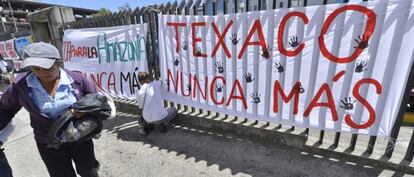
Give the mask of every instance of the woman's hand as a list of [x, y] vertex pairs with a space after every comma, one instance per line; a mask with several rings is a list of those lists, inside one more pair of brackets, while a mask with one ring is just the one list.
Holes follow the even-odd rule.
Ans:
[[76, 111], [72, 109], [70, 110], [73, 115], [73, 117], [78, 118], [82, 118], [85, 114], [86, 113], [80, 112], [76, 112]]

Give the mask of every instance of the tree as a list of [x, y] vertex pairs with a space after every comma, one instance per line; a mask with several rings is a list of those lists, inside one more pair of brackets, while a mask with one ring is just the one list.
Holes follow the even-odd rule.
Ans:
[[111, 14], [111, 11], [109, 9], [105, 8], [100, 8], [97, 13], [92, 14], [91, 16], [94, 17], [98, 16], [103, 15]]
[[131, 9], [129, 3], [124, 3], [123, 5], [118, 7], [118, 11], [122, 11], [129, 10]]

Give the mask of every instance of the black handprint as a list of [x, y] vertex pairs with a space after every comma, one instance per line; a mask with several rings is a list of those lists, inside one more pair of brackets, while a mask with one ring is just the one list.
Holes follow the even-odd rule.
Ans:
[[288, 42], [291, 47], [294, 48], [298, 46], [300, 46], [298, 45], [302, 42], [300, 41], [298, 41], [298, 37], [297, 36], [293, 36], [289, 39], [291, 40]]
[[367, 69], [366, 67], [367, 63], [368, 62], [362, 61], [356, 64], [355, 72], [357, 73], [360, 73], [364, 71], [364, 70], [368, 70]]
[[170, 81], [171, 80], [167, 79], [165, 80], [168, 87], [170, 87]]
[[354, 48], [358, 48], [363, 49], [367, 48], [369, 46], [368, 43], [368, 37], [367, 37], [363, 35], [362, 36], [360, 35], [359, 34], [358, 39], [354, 39], [356, 43], [357, 41], [358, 45], [359, 46], [355, 46]]
[[215, 85], [215, 91], [218, 92], [222, 92], [224, 87], [222, 84], [219, 83]]
[[245, 79], [247, 83], [249, 83], [253, 81], [254, 79], [252, 77], [252, 73], [247, 72], [247, 73], [244, 74]]
[[296, 91], [300, 93], [304, 93], [305, 91], [305, 90], [299, 82], [298, 84], [297, 84], [294, 86]]
[[267, 50], [264, 50], [261, 55], [263, 58], [269, 58], [269, 54], [270, 56], [269, 52], [272, 51], [273, 48], [270, 46], [269, 47], [268, 45]]
[[224, 69], [223, 65], [221, 61], [218, 61], [215, 63], [216, 69], [218, 72], [219, 73], [224, 73]]
[[174, 61], [174, 65], [177, 66], [179, 65], [179, 57], [175, 57]]
[[233, 33], [231, 37], [229, 37], [232, 42], [233, 45], [237, 45], [240, 40], [240, 38], [237, 38], [237, 33]]
[[256, 92], [254, 93], [253, 93], [250, 95], [253, 100], [251, 101], [256, 104], [257, 104], [261, 102], [260, 97], [262, 96]]
[[346, 110], [352, 110], [354, 108], [353, 104], [357, 101], [355, 100], [352, 101], [351, 97], [345, 97], [344, 100], [340, 100], [343, 105], [339, 106], [342, 108]]
[[189, 84], [186, 85], [186, 90], [190, 92], [191, 92], [191, 85]]
[[202, 55], [201, 51], [201, 48], [197, 47], [196, 50], [196, 56], [201, 56]]
[[279, 62], [275, 62], [277, 63], [274, 63], [275, 68], [277, 69], [278, 73], [280, 73], [284, 72], [284, 69], [283, 64], [282, 66]]
[[187, 50], [188, 48], [188, 42], [186, 41], [184, 41], [181, 47], [182, 47], [183, 50]]

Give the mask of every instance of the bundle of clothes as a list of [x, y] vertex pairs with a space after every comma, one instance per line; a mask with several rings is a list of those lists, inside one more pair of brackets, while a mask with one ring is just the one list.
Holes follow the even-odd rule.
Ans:
[[[52, 125], [49, 131], [48, 138], [48, 147], [54, 148], [58, 149], [63, 143], [67, 143], [78, 142], [86, 140], [93, 138], [99, 138], [103, 125], [102, 121], [109, 119], [114, 118], [116, 114], [116, 110], [115, 105], [112, 99], [108, 96], [101, 95], [97, 93], [86, 95], [70, 106], [68, 110], [63, 113]], [[76, 118], [73, 112], [81, 113], [84, 115], [80, 118]]]

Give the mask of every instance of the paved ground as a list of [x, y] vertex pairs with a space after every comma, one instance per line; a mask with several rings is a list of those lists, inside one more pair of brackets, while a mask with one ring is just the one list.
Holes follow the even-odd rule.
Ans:
[[[200, 176], [222, 177], [229, 176], [265, 176], [298, 177], [313, 176], [318, 177], [353, 176], [391, 176], [392, 172], [361, 166], [347, 162], [318, 157], [314, 155], [283, 147], [264, 146], [252, 141], [224, 135], [217, 135], [208, 131], [175, 126], [166, 134], [155, 132], [144, 138], [137, 135], [137, 127], [136, 116], [125, 114], [119, 114], [117, 118], [107, 121], [101, 138], [95, 141], [97, 157], [102, 164], [100, 172], [101, 176], [106, 177], [157, 176], [163, 177]], [[17, 125], [16, 129], [5, 146], [6, 152], [16, 177], [42, 177], [47, 176], [46, 170], [36, 150], [31, 129], [28, 124], [27, 111], [21, 110], [14, 121]]]

